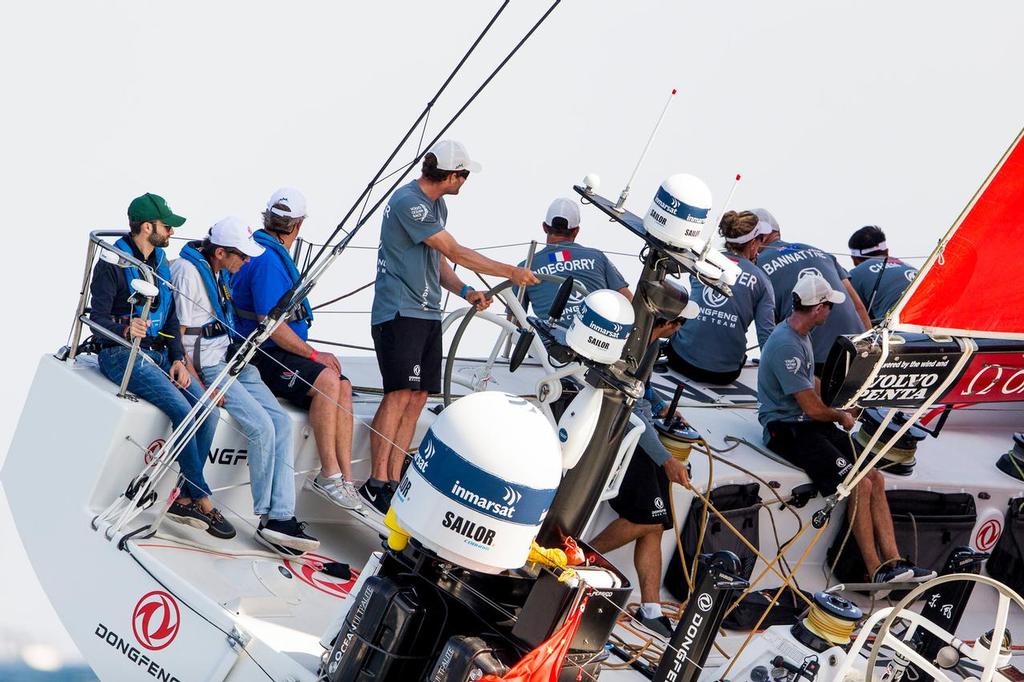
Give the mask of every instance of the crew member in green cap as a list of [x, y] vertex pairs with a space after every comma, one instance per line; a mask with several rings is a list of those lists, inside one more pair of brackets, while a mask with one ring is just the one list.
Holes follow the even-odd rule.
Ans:
[[[126, 370], [130, 351], [127, 344], [140, 337], [140, 354], [145, 354], [153, 363], [136, 357], [127, 390], [155, 405], [168, 416], [175, 428], [182, 423], [203, 392], [197, 381], [193, 383], [184, 363], [179, 324], [174, 308], [169, 264], [164, 250], [174, 232], [186, 219], [173, 213], [163, 197], [148, 193], [133, 199], [128, 208], [129, 234], [116, 241], [113, 247], [144, 263], [152, 270], [159, 293], [152, 303], [148, 320], [141, 319], [142, 303], [130, 303], [132, 279], [145, 279], [137, 267], [120, 267], [99, 259], [94, 269], [91, 284], [90, 318], [113, 334], [124, 339], [125, 344], [102, 338], [98, 359], [100, 370], [111, 381], [120, 384]], [[215, 434], [218, 417], [215, 407], [178, 455], [180, 494], [168, 510], [168, 518], [205, 530], [215, 537], [227, 539], [235, 536], [235, 529], [212, 504], [210, 489], [203, 476], [203, 468]]]

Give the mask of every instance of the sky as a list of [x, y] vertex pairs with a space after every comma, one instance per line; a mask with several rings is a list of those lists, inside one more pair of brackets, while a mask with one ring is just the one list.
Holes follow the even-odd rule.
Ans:
[[[664, 177], [683, 171], [702, 177], [714, 192], [717, 216], [737, 173], [743, 174], [730, 208], [767, 207], [778, 218], [785, 238], [844, 253], [848, 234], [865, 223], [882, 225], [894, 256], [927, 256], [1024, 123], [1024, 90], [1018, 87], [1024, 5], [1012, 0], [969, 3], [930, 0], [821, 2], [803, 0], [718, 2], [565, 0], [449, 131], [484, 166], [449, 203], [449, 231], [466, 246], [480, 247], [537, 240], [547, 204], [591, 172], [601, 175], [601, 194], [618, 196], [672, 88], [678, 93], [634, 185], [626, 207], [641, 214]], [[0, 257], [0, 295], [10, 315], [0, 342], [7, 363], [0, 415], [0, 461], [4, 458], [38, 359], [64, 345], [75, 307], [89, 230], [123, 228], [129, 199], [148, 191], [163, 195], [187, 221], [180, 233], [199, 236], [216, 220], [234, 213], [255, 224], [268, 196], [281, 185], [297, 186], [307, 195], [310, 213], [302, 237], [325, 240], [499, 5], [494, 1], [403, 2], [131, 1], [59, 1], [7, 7], [0, 34], [4, 103], [0, 108], [0, 183], [8, 245]], [[6, 559], [0, 571], [0, 637], [43, 641], [69, 653], [75, 651], [35, 580], [0, 491], [0, 538]], [[430, 113], [427, 140], [435, 134], [549, 5], [535, 0], [514, 0]], [[315, 304], [373, 279], [373, 250], [347, 253], [312, 295]], [[368, 344], [370, 291], [345, 301], [348, 313], [321, 317], [320, 336]], [[637, 253], [638, 240], [585, 209], [581, 242], [612, 251]], [[353, 243], [373, 248], [379, 235], [379, 216], [369, 220]], [[631, 282], [640, 272], [636, 258], [616, 255], [615, 260]], [[497, 259], [522, 260], [525, 245], [486, 252]], [[60, 476], [60, 457], [74, 456], [72, 440], [66, 453], [45, 453]], [[410, 160], [415, 143], [397, 158]]]

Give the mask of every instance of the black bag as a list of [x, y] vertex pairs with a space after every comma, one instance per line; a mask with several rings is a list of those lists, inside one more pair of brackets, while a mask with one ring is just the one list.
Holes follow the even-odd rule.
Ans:
[[[759, 514], [762, 499], [758, 496], [759, 483], [720, 486], [710, 492], [709, 501], [743, 536], [754, 548], [759, 547]], [[750, 578], [757, 559], [756, 555], [722, 523], [721, 519], [709, 510], [703, 540], [699, 552], [705, 554], [727, 549], [737, 555], [741, 563], [741, 577]], [[699, 499], [694, 499], [680, 533], [687, 568], [692, 567], [700, 534], [704, 505]], [[664, 586], [679, 602], [684, 602], [690, 593], [688, 588], [677, 548], [665, 573]]]
[[[776, 587], [759, 590], [746, 595], [724, 620], [721, 627], [730, 630], [749, 631], [757, 624], [778, 588]], [[807, 608], [807, 604], [795, 591], [793, 587], [788, 587], [780, 596], [778, 601], [759, 626], [760, 630], [776, 625], [791, 625], [796, 623], [799, 617]], [[812, 598], [812, 593], [802, 591], [807, 598]]]
[[1003, 531], [986, 564], [986, 570], [990, 576], [1004, 583], [1018, 593], [1024, 591], [1024, 498], [1014, 498], [1009, 501], [1009, 508], [1005, 519]]
[[[897, 546], [904, 556], [922, 568], [938, 571], [942, 570], [950, 553], [957, 547], [970, 545], [971, 536], [976, 522], [976, 509], [973, 496], [968, 493], [941, 493], [917, 490], [893, 490], [886, 492], [894, 527]], [[841, 529], [827, 553], [827, 559], [836, 579], [845, 582], [860, 582], [869, 577], [853, 532], [847, 533], [850, 512], [848, 507]], [[847, 541], [838, 554], [845, 537]]]

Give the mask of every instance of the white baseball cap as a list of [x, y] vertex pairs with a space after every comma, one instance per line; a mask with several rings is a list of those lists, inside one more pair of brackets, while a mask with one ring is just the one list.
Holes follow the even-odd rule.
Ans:
[[217, 246], [236, 249], [250, 257], [258, 257], [265, 251], [264, 247], [257, 243], [253, 237], [253, 230], [240, 218], [236, 216], [229, 216], [219, 221], [211, 227], [208, 236], [210, 243]]
[[801, 305], [811, 306], [826, 302], [830, 302], [834, 304], [842, 304], [846, 299], [846, 294], [832, 289], [825, 278], [813, 273], [809, 273], [799, 279], [793, 290]]
[[[283, 187], [275, 192], [270, 198], [267, 203], [267, 208], [270, 212], [283, 217], [294, 218], [307, 217], [306, 206], [306, 200], [302, 192], [297, 189], [290, 187]], [[275, 208], [275, 205], [283, 205], [287, 209]]]
[[482, 171], [482, 166], [478, 163], [471, 160], [465, 147], [459, 142], [452, 140], [440, 140], [428, 151], [436, 157], [438, 169], [448, 171], [459, 171], [464, 170], [475, 173]]
[[558, 218], [564, 219], [567, 224], [567, 229], [572, 229], [578, 227], [581, 221], [579, 208], [577, 203], [571, 199], [563, 197], [559, 197], [552, 201], [547, 211], [544, 223], [549, 226], [554, 226], [554, 220]]
[[762, 208], [750, 209], [758, 218], [759, 222], [766, 223], [771, 229], [764, 233], [766, 234], [772, 232], [780, 232], [779, 224], [775, 217], [767, 210]]

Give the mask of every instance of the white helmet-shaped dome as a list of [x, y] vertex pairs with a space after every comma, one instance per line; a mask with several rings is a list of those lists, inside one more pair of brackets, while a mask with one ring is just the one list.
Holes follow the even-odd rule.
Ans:
[[587, 295], [574, 317], [566, 335], [566, 343], [579, 355], [602, 364], [610, 364], [620, 359], [635, 320], [633, 308], [629, 301], [617, 291], [605, 289], [595, 291]]
[[[524, 566], [533, 541], [555, 495], [562, 474], [560, 442], [546, 417], [533, 405], [519, 396], [496, 391], [484, 391], [463, 397], [444, 410], [425, 435], [392, 500], [392, 509], [401, 527], [426, 548], [463, 567], [488, 574]], [[515, 437], [494, 438], [496, 425]]]
[[701, 179], [689, 174], [675, 174], [666, 179], [660, 187], [643, 221], [644, 227], [650, 236], [671, 247], [689, 249], [699, 252], [703, 250], [705, 244], [701, 238], [702, 226], [707, 222], [712, 203], [712, 195], [710, 189]]

